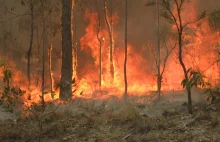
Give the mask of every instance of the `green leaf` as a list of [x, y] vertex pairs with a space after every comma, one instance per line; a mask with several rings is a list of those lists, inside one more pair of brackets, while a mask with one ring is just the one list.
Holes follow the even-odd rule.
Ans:
[[175, 23], [174, 22], [174, 19], [172, 17], [167, 11], [163, 11], [162, 13], [161, 11], [161, 16], [165, 19], [171, 24]]
[[184, 89], [186, 86], [186, 79], [185, 79], [183, 80], [182, 80], [181, 84], [183, 87]]
[[0, 59], [0, 67], [4, 66], [5, 64], [5, 60], [4, 59]]
[[207, 14], [206, 11], [204, 11], [200, 14], [202, 15], [199, 15], [198, 19], [202, 19], [206, 17]]

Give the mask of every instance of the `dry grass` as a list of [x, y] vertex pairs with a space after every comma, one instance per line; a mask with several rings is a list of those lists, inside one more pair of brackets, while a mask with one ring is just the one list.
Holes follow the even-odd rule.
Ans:
[[[42, 122], [42, 128], [41, 132], [38, 128], [38, 123], [34, 118], [30, 117], [16, 121], [10, 121], [0, 122], [0, 141], [8, 142], [13, 141], [21, 142], [25, 141], [58, 142], [82, 142], [87, 141], [96, 142], [115, 141], [119, 142], [130, 141], [137, 141], [141, 142], [150, 141], [162, 141], [166, 142], [175, 141], [188, 141], [207, 140], [207, 136], [211, 142], [220, 140], [218, 135], [220, 132], [219, 124], [220, 120], [220, 112], [210, 112], [212, 111], [205, 112], [199, 117], [197, 121], [190, 126], [184, 127], [184, 123], [193, 117], [181, 112], [176, 112], [176, 109], [165, 111], [164, 116], [150, 117], [140, 115], [141, 108], [136, 107], [134, 103], [128, 102], [124, 103], [117, 100], [104, 101], [94, 100], [88, 100], [78, 99], [70, 102], [64, 105], [60, 105], [56, 112], [52, 113], [43, 119]], [[47, 108], [48, 112], [56, 107], [51, 106]]]

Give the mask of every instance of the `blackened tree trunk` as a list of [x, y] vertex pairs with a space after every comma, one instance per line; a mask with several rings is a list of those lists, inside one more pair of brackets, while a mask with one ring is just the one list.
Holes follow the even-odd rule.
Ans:
[[128, 96], [126, 95], [128, 95], [127, 92], [128, 88], [127, 77], [127, 0], [125, 0], [125, 35], [124, 39], [125, 45], [125, 52], [124, 67], [124, 80], [125, 86], [124, 90], [125, 88], [124, 93], [124, 100], [126, 101]]
[[162, 81], [161, 70], [160, 65], [161, 61], [160, 56], [160, 11], [159, 0], [157, 0], [157, 24], [158, 32], [157, 30], [158, 34], [157, 32], [158, 40], [158, 51], [157, 55], [158, 55], [157, 67], [158, 71], [157, 78], [158, 95], [158, 99], [160, 100], [161, 92]]
[[72, 6], [72, 17], [73, 25], [72, 29], [74, 33], [73, 34], [73, 38], [72, 36], [73, 41], [74, 55], [74, 63], [73, 61], [74, 66], [73, 68], [74, 72], [73, 77], [74, 75], [75, 80], [77, 80], [77, 64], [78, 60], [77, 57], [78, 59], [77, 42], [77, 27], [76, 29], [77, 25], [76, 12], [76, 8], [74, 8], [76, 4], [74, 1], [74, 6]]
[[[29, 49], [27, 53], [27, 59], [28, 57], [27, 64], [27, 70], [28, 86], [28, 91], [30, 91], [31, 82], [31, 78], [30, 74], [31, 66], [30, 61], [31, 63], [31, 55], [33, 43], [34, 31], [34, 5], [33, 1], [30, 1], [31, 18], [31, 25], [30, 30], [31, 28], [30, 37], [30, 42]], [[29, 94], [28, 98], [31, 99], [30, 92], [29, 92], [28, 96]]]
[[72, 0], [62, 0], [62, 64], [61, 73], [60, 92], [60, 98], [64, 100], [71, 98], [72, 94], [72, 72], [73, 68], [72, 61], [72, 46], [71, 27], [71, 16], [72, 4]]
[[99, 90], [102, 90], [102, 42], [100, 37], [99, 36], [100, 31], [101, 29], [101, 25], [100, 12], [98, 4], [99, 5], [98, 1], [97, 0], [95, 4], [97, 15], [97, 31], [96, 35], [97, 39], [99, 42]]
[[43, 42], [42, 49], [43, 53], [42, 58], [42, 75], [41, 73], [42, 77], [41, 91], [42, 95], [41, 93], [41, 99], [42, 107], [45, 108], [45, 101], [44, 99], [45, 91], [44, 87], [45, 89], [45, 54], [46, 50], [45, 52], [46, 46], [46, 37], [47, 39], [46, 30], [46, 21], [44, 12], [45, 8], [44, 6], [44, 2], [45, 1], [41, 0], [42, 11], [43, 25], [43, 30], [42, 34]]
[[[50, 46], [48, 50], [48, 64], [49, 70], [50, 84], [50, 90], [51, 96], [54, 100], [54, 88], [53, 90], [54, 84], [53, 78], [52, 65], [52, 52], [53, 48], [52, 41], [52, 26], [50, 29]], [[50, 12], [50, 25], [52, 25], [52, 17]]]

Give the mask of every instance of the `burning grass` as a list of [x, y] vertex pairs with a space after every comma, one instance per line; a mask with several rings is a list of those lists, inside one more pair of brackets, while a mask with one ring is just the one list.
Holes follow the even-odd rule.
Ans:
[[[155, 68], [152, 63], [152, 57], [147, 55], [148, 47], [143, 46], [143, 55], [140, 50], [131, 43], [128, 44], [128, 89], [130, 102], [125, 102], [121, 101], [124, 89], [124, 78], [123, 74], [124, 52], [122, 46], [122, 42], [119, 31], [114, 31], [113, 48], [113, 63], [109, 63], [109, 39], [106, 27], [102, 26], [98, 34], [102, 40], [102, 51], [97, 37], [97, 28], [98, 24], [97, 17], [98, 13], [87, 10], [85, 13], [85, 18], [88, 22], [85, 35], [80, 38], [80, 52], [92, 60], [73, 59], [77, 64], [73, 73], [76, 78], [74, 86], [74, 100], [66, 102], [60, 102], [58, 94], [59, 90], [54, 90], [55, 82], [53, 78], [60, 78], [60, 75], [53, 73], [51, 55], [49, 55], [50, 67], [50, 76], [51, 82], [45, 81], [50, 86], [42, 86], [50, 89], [42, 89], [46, 92], [41, 92], [40, 78], [37, 70], [33, 71], [30, 89], [28, 89], [26, 75], [17, 69], [15, 65], [12, 61], [7, 61], [7, 64], [14, 75], [12, 85], [17, 85], [28, 92], [21, 97], [21, 100], [24, 105], [19, 111], [23, 114], [13, 121], [0, 121], [0, 141], [81, 141], [167, 141], [220, 141], [218, 134], [220, 133], [219, 124], [219, 105], [208, 107], [204, 109], [205, 103], [197, 104], [194, 101], [195, 107], [195, 116], [186, 114], [186, 107], [182, 99], [183, 95], [178, 95], [174, 92], [182, 90], [180, 83], [183, 78], [181, 66], [177, 63], [176, 48], [167, 61], [167, 67], [162, 80], [162, 91], [169, 91], [169, 98], [161, 98], [160, 102], [155, 101], [155, 95], [145, 95], [153, 93], [157, 88], [156, 83]], [[215, 47], [220, 44], [219, 37], [219, 32], [211, 30], [208, 21], [205, 21], [199, 25], [194, 25], [187, 27], [189, 32], [184, 32], [184, 61], [188, 67], [201, 71], [207, 76], [207, 80], [214, 85], [218, 86], [219, 82], [219, 68], [217, 64], [219, 50]], [[183, 17], [183, 22], [191, 20], [196, 16], [195, 5], [193, 2], [189, 7], [192, 11], [192, 16], [188, 20], [188, 15], [184, 10]], [[119, 20], [116, 12], [112, 17], [107, 17], [113, 20], [113, 30]], [[46, 109], [42, 109], [40, 105], [41, 98], [40, 94], [44, 94]], [[172, 44], [176, 39], [169, 37], [166, 39]], [[113, 64], [114, 72], [114, 76], [109, 65]], [[50, 91], [54, 91], [54, 100], [51, 96]], [[174, 33], [175, 27], [169, 32]], [[33, 78], [38, 77], [37, 82]], [[160, 51], [163, 57], [164, 52]], [[31, 96], [30, 100], [27, 95]], [[215, 95], [216, 99], [219, 96]]]

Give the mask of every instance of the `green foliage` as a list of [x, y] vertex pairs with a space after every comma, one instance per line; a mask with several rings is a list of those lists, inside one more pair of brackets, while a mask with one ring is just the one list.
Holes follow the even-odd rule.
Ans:
[[22, 104], [21, 97], [21, 96], [25, 94], [25, 91], [23, 90], [21, 90], [21, 88], [16, 86], [12, 86], [11, 83], [12, 78], [12, 74], [11, 70], [7, 69], [5, 65], [5, 61], [2, 59], [0, 59], [0, 67], [4, 67], [2, 74], [3, 72], [3, 81], [4, 85], [0, 87], [0, 105], [4, 105], [3, 106], [6, 112], [7, 111], [13, 113], [14, 109], [18, 104]]
[[199, 15], [198, 19], [202, 19], [206, 17], [207, 15], [206, 11], [204, 11]]
[[171, 24], [174, 24], [176, 22], [174, 20], [168, 12], [169, 11], [163, 11], [162, 13], [161, 11], [161, 16], [165, 19]]
[[205, 94], [209, 95], [207, 97], [207, 101], [211, 103], [211, 104], [216, 103], [220, 103], [220, 88], [218, 87], [212, 87], [211, 84], [209, 84], [206, 89], [205, 92]]
[[183, 87], [184, 88], [191, 89], [193, 86], [198, 87], [199, 87], [199, 86], [203, 88], [207, 83], [206, 81], [205, 83], [205, 78], [204, 74], [203, 76], [201, 72], [197, 71], [195, 71], [191, 68], [187, 70], [188, 79], [184, 78], [186, 79], [182, 80], [181, 84]]
[[0, 59], [0, 68], [4, 66], [5, 66], [5, 60], [4, 59]]
[[161, 4], [161, 6], [168, 10], [171, 10], [171, 5], [170, 0], [163, 0]]
[[189, 80], [185, 79], [181, 82], [181, 84], [183, 87], [184, 88], [190, 89], [194, 86], [196, 87], [200, 87], [205, 89], [205, 92], [204, 93], [208, 95], [207, 97], [207, 101], [211, 103], [215, 103], [220, 102], [220, 88], [218, 87], [212, 87], [211, 83], [205, 81], [205, 77], [201, 72], [197, 71], [194, 71], [191, 67], [188, 71], [187, 69], [188, 79]]
[[214, 11], [210, 14], [209, 18], [209, 22], [210, 26], [213, 30], [220, 29], [220, 9]]

